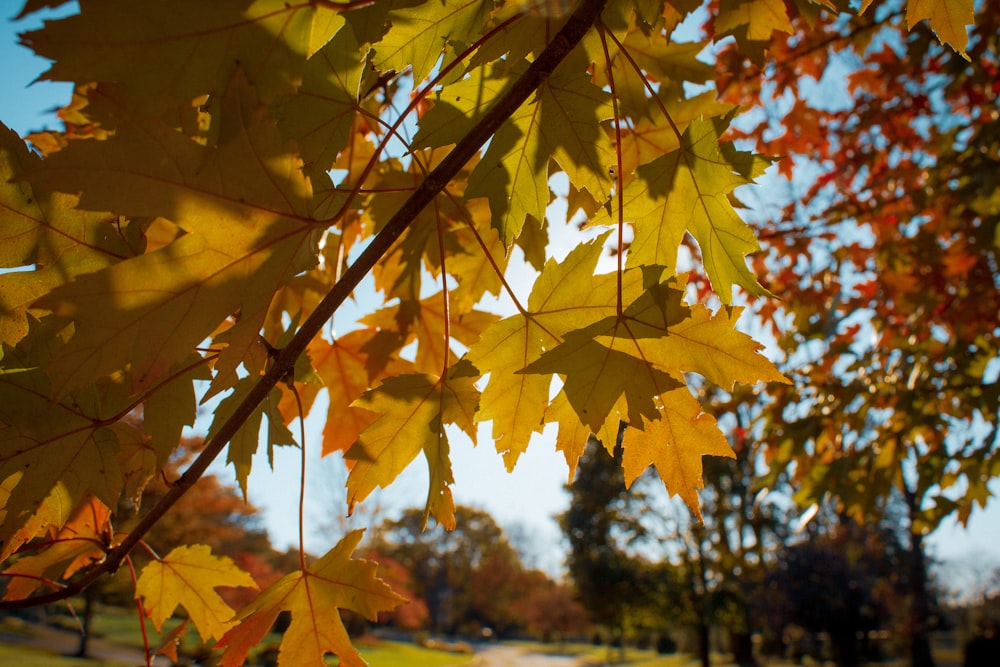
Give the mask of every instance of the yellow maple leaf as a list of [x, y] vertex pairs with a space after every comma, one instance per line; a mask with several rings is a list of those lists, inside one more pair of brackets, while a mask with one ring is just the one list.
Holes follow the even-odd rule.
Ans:
[[166, 557], [151, 562], [144, 567], [136, 585], [136, 595], [142, 597], [144, 609], [159, 631], [166, 619], [172, 616], [178, 606], [182, 605], [204, 641], [210, 638], [221, 638], [233, 624], [234, 611], [214, 590], [219, 587], [258, 587], [251, 576], [237, 567], [230, 558], [213, 555], [209, 546], [196, 544], [174, 548]]
[[77, 141], [38, 164], [30, 180], [62, 191], [83, 192], [80, 206], [138, 216], [161, 216], [176, 222], [186, 233], [164, 247], [80, 277], [46, 295], [38, 305], [74, 320], [75, 334], [47, 367], [53, 375], [53, 394], [58, 396], [130, 365], [135, 386], [146, 387], [184, 357], [233, 312], [241, 312], [236, 324], [226, 332], [226, 346], [216, 364], [217, 382], [230, 383], [249, 348], [255, 345], [272, 293], [286, 281], [315, 262], [317, 237], [311, 217], [312, 190], [293, 148], [285, 144], [242, 74], [238, 70], [221, 102], [221, 133], [218, 147], [204, 147], [159, 122], [142, 120], [120, 126], [115, 136], [105, 141]]
[[[483, 391], [479, 420], [494, 422], [492, 431], [497, 450], [503, 455], [506, 467], [511, 470], [527, 447], [532, 433], [542, 429], [551, 381], [551, 373], [524, 373], [520, 372], [538, 359], [544, 351], [558, 345], [564, 335], [595, 318], [599, 319], [613, 315], [616, 307], [617, 280], [614, 274], [594, 275], [607, 233], [595, 240], [579, 245], [561, 262], [549, 260], [536, 280], [528, 300], [527, 312], [509, 317], [493, 325], [470, 347], [468, 358], [489, 380]], [[637, 271], [625, 284], [625, 289], [633, 289]], [[579, 285], [587, 285], [587, 291], [579, 291]]]
[[578, 65], [585, 56], [582, 51], [561, 66], [538, 90], [536, 98], [516, 111], [494, 136], [488, 148], [472, 173], [465, 193], [468, 198], [484, 196], [489, 199], [494, 224], [507, 248], [520, 233], [527, 217], [542, 221], [551, 196], [548, 184], [550, 161], [554, 161], [568, 176], [575, 187], [587, 190], [594, 197], [603, 198], [612, 185], [607, 169], [616, 163], [609, 140], [599, 123], [612, 115], [609, 95], [593, 83], [585, 67], [572, 67], [572, 60]]
[[968, 43], [968, 26], [975, 24], [975, 12], [973, 0], [908, 0], [906, 8], [907, 28], [911, 30], [921, 20], [927, 19], [930, 26], [941, 41], [950, 45], [965, 59], [970, 60], [966, 50]]
[[469, 43], [482, 33], [490, 21], [493, 3], [480, 0], [443, 0], [435, 3], [421, 3], [414, 6], [400, 6], [391, 10], [388, 19], [393, 28], [375, 46], [375, 65], [380, 71], [389, 69], [401, 72], [408, 68], [412, 70], [414, 81], [419, 82], [427, 77], [449, 41]]
[[96, 271], [134, 254], [116, 228], [117, 216], [108, 213], [85, 211], [76, 208], [78, 198], [74, 195], [45, 192], [22, 180], [23, 175], [37, 166], [40, 161], [16, 134], [0, 122], [0, 208], [3, 212], [3, 223], [0, 227], [0, 269], [33, 266], [35, 271], [0, 272], [0, 342], [14, 346], [28, 332], [27, 313], [33, 302], [50, 290], [80, 274]]
[[418, 304], [410, 304], [406, 319], [413, 321], [404, 327], [399, 327], [401, 306], [397, 304], [380, 310], [363, 318], [362, 323], [385, 330], [399, 330], [415, 337], [417, 342], [416, 354], [413, 361], [414, 367], [419, 372], [440, 373], [442, 369], [457, 362], [458, 358], [452, 348], [451, 338], [468, 346], [478, 341], [484, 330], [499, 319], [497, 315], [473, 309], [465, 311], [455, 307], [448, 308], [447, 332], [450, 339], [446, 337], [445, 299], [450, 300], [450, 294], [439, 292], [420, 300]]
[[428, 497], [425, 510], [425, 520], [431, 515], [449, 530], [455, 526], [454, 507], [449, 485], [453, 483], [449, 452], [449, 441], [444, 428], [446, 424], [456, 424], [471, 438], [475, 438], [474, 416], [479, 400], [479, 392], [474, 385], [475, 379], [467, 362], [453, 367], [447, 377], [422, 374], [409, 374], [388, 378], [356, 402], [356, 406], [380, 414], [345, 455], [352, 468], [347, 481], [349, 510], [378, 487], [386, 488], [422, 450], [428, 463], [430, 478]]
[[763, 346], [735, 328], [741, 308], [724, 308], [714, 314], [700, 303], [684, 310], [688, 316], [668, 323], [654, 319], [658, 312], [647, 304], [640, 308], [630, 308], [627, 312], [629, 337], [602, 334], [595, 337], [596, 341], [613, 349], [634, 355], [679, 378], [685, 373], [696, 372], [730, 392], [735, 383], [753, 384], [760, 381], [790, 383], [771, 362], [759, 353]]
[[784, 0], [722, 0], [715, 25], [717, 33], [726, 34], [745, 28], [747, 39], [753, 41], [768, 41], [775, 30], [790, 34], [794, 32], [790, 22]]
[[102, 421], [127, 404], [127, 393], [122, 386], [111, 383], [82, 390], [61, 403], [48, 399], [49, 380], [40, 366], [45, 360], [27, 353], [34, 344], [45, 345], [62, 325], [49, 319], [35, 327], [17, 349], [4, 348], [5, 373], [0, 373], [0, 477], [11, 491], [5, 501], [0, 533], [4, 553], [8, 553], [9, 542], [34, 537], [24, 534], [25, 528], [43, 529], [52, 523], [59, 529], [89, 491], [107, 506], [116, 506], [124, 484], [122, 469], [118, 459], [120, 452], [119, 437], [134, 432], [134, 427], [122, 423], [110, 428]]
[[650, 465], [654, 465], [670, 495], [679, 495], [700, 520], [701, 514], [696, 490], [704, 488], [702, 456], [709, 455], [736, 458], [734, 453], [718, 427], [715, 418], [703, 412], [700, 405], [685, 386], [660, 395], [659, 419], [643, 420], [641, 429], [631, 428], [626, 430], [623, 442], [623, 466], [626, 484], [630, 485]]
[[219, 663], [224, 667], [235, 667], [243, 664], [250, 649], [259, 644], [281, 612], [291, 612], [291, 623], [282, 636], [278, 658], [278, 667], [326, 667], [325, 654], [335, 653], [344, 667], [366, 667], [366, 663], [352, 646], [339, 614], [339, 609], [349, 609], [375, 621], [379, 612], [391, 610], [407, 601], [395, 593], [376, 575], [377, 565], [370, 561], [351, 559], [351, 555], [361, 539], [363, 531], [357, 530], [349, 533], [330, 551], [306, 569], [289, 574], [266, 589], [236, 617], [236, 625], [219, 640], [217, 646], [225, 649]]
[[346, 146], [352, 133], [354, 117], [359, 113], [359, 88], [365, 60], [359, 53], [359, 47], [351, 29], [341, 29], [319, 52], [306, 63], [299, 94], [282, 98], [276, 106], [274, 115], [285, 136], [295, 139], [301, 148], [306, 167], [324, 171], [331, 168], [340, 150]]
[[[635, 236], [629, 251], [628, 266], [657, 265], [676, 271], [678, 248], [686, 232], [690, 232], [699, 244], [706, 271], [715, 290], [726, 305], [732, 301], [732, 285], [739, 285], [752, 294], [768, 294], [746, 265], [745, 256], [760, 249], [752, 229], [738, 216], [728, 196], [738, 186], [752, 182], [744, 170], [757, 168], [743, 155], [724, 155], [719, 143], [719, 130], [713, 122], [699, 120], [691, 123], [684, 135], [681, 148], [638, 168], [638, 177], [626, 186], [622, 196], [625, 221], [635, 223]], [[612, 210], [616, 210], [616, 203], [611, 201]]]
[[[632, 174], [640, 166], [651, 162], [665, 154], [676, 150], [681, 147], [682, 134], [693, 121], [701, 117], [711, 117], [724, 114], [732, 110], [732, 106], [717, 101], [714, 93], [705, 93], [692, 98], [666, 104], [667, 118], [657, 105], [650, 105], [646, 115], [636, 120], [631, 128], [623, 128], [621, 141], [622, 169], [626, 176]], [[609, 209], [602, 208], [589, 224], [613, 224], [617, 222]]]
[[22, 38], [37, 54], [56, 61], [42, 77], [49, 80], [111, 82], [122, 88], [131, 107], [146, 112], [158, 112], [205, 94], [218, 94], [224, 89], [234, 63], [241, 63], [254, 79], [262, 97], [269, 101], [293, 91], [308, 57], [325, 44], [344, 21], [340, 11], [307, 3], [290, 3], [283, 0], [255, 0], [251, 2], [204, 2], [189, 0], [162, 3], [155, 0], [116, 0], [82, 4], [80, 13], [46, 23], [43, 29], [26, 33]]

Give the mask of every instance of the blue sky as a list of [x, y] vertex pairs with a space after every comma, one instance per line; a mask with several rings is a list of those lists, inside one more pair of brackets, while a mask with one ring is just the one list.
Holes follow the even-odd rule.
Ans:
[[[480, 446], [474, 449], [465, 438], [455, 438], [451, 446], [456, 483], [453, 488], [455, 502], [485, 508], [505, 527], [517, 527], [524, 540], [530, 543], [530, 563], [555, 573], [563, 561], [561, 537], [552, 516], [564, 510], [569, 496], [562, 490], [569, 472], [565, 462], [554, 450], [552, 432], [537, 438], [511, 474], [505, 472], [501, 457], [492, 448], [488, 430], [481, 431]], [[0, 18], [0, 121], [20, 133], [56, 125], [50, 111], [69, 100], [70, 88], [67, 84], [31, 83], [46, 67], [46, 63], [17, 44], [16, 33], [38, 27], [38, 17], [12, 25], [9, 13]], [[256, 459], [250, 483], [250, 500], [266, 511], [267, 526], [278, 547], [295, 543], [297, 530], [294, 519], [297, 510], [298, 450], [278, 451], [273, 476], [267, 469], [266, 458]], [[1000, 566], [1000, 503], [994, 501], [987, 511], [975, 511], [968, 532], [949, 522], [930, 538], [933, 552], [940, 559], [963, 561], [979, 560]], [[342, 486], [346, 475], [337, 461], [319, 461], [318, 452], [321, 427], [317, 419], [306, 420], [311, 463], [308, 475], [308, 519], [312, 524], [337, 525], [346, 508]], [[364, 513], [376, 511], [379, 518], [408, 506], [422, 506], [427, 491], [427, 472], [420, 456], [390, 489], [366, 502], [361, 518], [371, 518]], [[330, 545], [337, 536], [313, 533], [307, 537], [306, 549], [317, 552]], [[222, 479], [233, 480], [232, 472], [216, 468]], [[317, 404], [313, 414], [319, 416], [326, 412]]]

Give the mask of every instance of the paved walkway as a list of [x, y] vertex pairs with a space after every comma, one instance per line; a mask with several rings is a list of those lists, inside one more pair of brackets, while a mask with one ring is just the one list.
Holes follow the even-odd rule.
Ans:
[[477, 659], [471, 664], [475, 667], [586, 667], [590, 664], [576, 657], [554, 656], [530, 652], [516, 647], [500, 646], [490, 646], [477, 651]]

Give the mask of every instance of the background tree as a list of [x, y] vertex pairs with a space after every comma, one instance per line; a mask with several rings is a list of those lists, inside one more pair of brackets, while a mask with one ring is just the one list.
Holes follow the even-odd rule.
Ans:
[[[929, 610], [923, 537], [954, 512], [964, 523], [975, 505], [984, 505], [998, 464], [1000, 384], [996, 381], [1000, 302], [997, 143], [998, 40], [997, 3], [984, 2], [981, 10], [991, 17], [974, 27], [963, 55], [940, 45], [910, 3], [893, 2], [835, 21], [803, 10], [792, 18], [790, 34], [773, 33], [768, 58], [752, 62], [732, 44], [719, 57], [719, 89], [725, 99], [755, 100], [765, 113], [745, 131], [759, 150], [785, 153], [779, 171], [797, 180], [787, 207], [777, 212], [761, 206], [768, 253], [754, 259], [757, 270], [769, 274], [764, 283], [787, 300], [758, 304], [786, 357], [794, 391], [775, 387], [766, 437], [775, 470], [793, 469], [798, 500], [806, 506], [833, 492], [850, 515], [858, 519], [877, 517], [896, 493], [908, 506], [911, 664], [932, 665], [927, 633]], [[841, 81], [830, 72], [833, 63], [847, 71]]]
[[557, 641], [561, 643], [570, 639], [587, 637], [592, 628], [585, 609], [577, 599], [576, 593], [571, 585], [555, 582], [536, 569], [527, 573], [526, 596], [516, 603], [522, 616], [526, 622], [529, 633], [545, 642]]
[[510, 616], [517, 601], [525, 593], [518, 584], [521, 568], [516, 553], [507, 542], [500, 528], [489, 513], [461, 505], [456, 508], [457, 527], [449, 533], [440, 524], [424, 531], [423, 512], [419, 507], [405, 510], [399, 518], [384, 521], [376, 539], [371, 545], [372, 551], [396, 561], [411, 574], [414, 592], [426, 603], [432, 630], [446, 633], [477, 633], [482, 627], [490, 627], [502, 632], [513, 624]]
[[[884, 658], [884, 649], [892, 647], [890, 642], [875, 642], [873, 638], [884, 632], [889, 637], [905, 637], [909, 621], [905, 600], [908, 594], [907, 530], [900, 530], [898, 519], [906, 513], [901, 504], [897, 504], [901, 511], [891, 513], [880, 522], [861, 525], [846, 517], [827, 510], [808, 525], [808, 531], [798, 539], [789, 541], [768, 571], [766, 591], [759, 600], [761, 615], [781, 633], [797, 626], [813, 634], [808, 639], [815, 643], [818, 633], [825, 633], [829, 638], [826, 646], [813, 645], [812, 652], [828, 652], [838, 665], [850, 666]], [[807, 649], [801, 645], [789, 647], [799, 655]]]
[[592, 438], [581, 456], [570, 486], [570, 507], [558, 519], [570, 545], [567, 568], [583, 606], [587, 609], [593, 622], [607, 628], [617, 642], [622, 642], [629, 610], [638, 606], [645, 597], [639, 565], [627, 551], [628, 544], [644, 532], [636, 510], [637, 494], [625, 488], [621, 464], [622, 448], [612, 444], [613, 457], [599, 441]]

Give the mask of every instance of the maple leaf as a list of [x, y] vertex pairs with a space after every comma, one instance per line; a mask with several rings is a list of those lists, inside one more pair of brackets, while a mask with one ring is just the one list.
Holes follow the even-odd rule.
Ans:
[[[678, 150], [681, 146], [683, 133], [694, 120], [703, 117], [713, 117], [726, 114], [733, 110], [733, 106], [716, 101], [716, 96], [710, 92], [678, 102], [664, 103], [665, 115], [658, 105], [650, 105], [646, 114], [634, 123], [631, 128], [623, 129], [620, 147], [622, 158], [622, 171], [627, 176], [633, 174], [639, 166], [647, 164], [668, 153]], [[611, 224], [615, 223], [608, 209], [602, 207], [590, 224]]]
[[361, 539], [363, 531], [357, 530], [349, 533], [325, 555], [304, 570], [289, 574], [263, 591], [255, 600], [244, 608], [235, 619], [237, 624], [220, 639], [217, 646], [225, 649], [219, 663], [224, 667], [242, 665], [250, 649], [259, 644], [281, 612], [291, 612], [290, 624], [282, 636], [278, 658], [279, 667], [325, 666], [324, 655], [334, 652], [345, 667], [363, 667], [367, 664], [352, 646], [339, 614], [338, 609], [351, 609], [371, 620], [376, 620], [379, 612], [390, 611], [406, 601], [375, 576], [377, 565], [371, 561], [351, 559], [351, 555]]
[[300, 78], [307, 59], [328, 41], [344, 21], [337, 10], [307, 2], [290, 3], [283, 0], [254, 0], [250, 2], [215, 2], [207, 4], [193, 0], [181, 0], [167, 4], [152, 0], [118, 0], [98, 2], [83, 0], [78, 14], [47, 23], [43, 29], [26, 33], [21, 40], [38, 54], [55, 61], [42, 78], [49, 80], [115, 83], [124, 90], [130, 107], [144, 113], [157, 113], [205, 94], [220, 94], [227, 86], [234, 63], [240, 63], [254, 81], [261, 98], [268, 102], [294, 91], [294, 85]]
[[339, 336], [331, 343], [319, 338], [313, 340], [309, 347], [309, 355], [316, 371], [328, 393], [329, 404], [327, 418], [323, 432], [323, 455], [337, 451], [347, 451], [360, 435], [376, 418], [376, 414], [352, 404], [384, 373], [400, 372], [402, 364], [398, 364], [376, 371], [369, 369], [369, 356], [367, 347], [376, 340], [377, 332], [370, 329], [362, 329]]
[[[608, 94], [595, 85], [585, 72], [568, 64], [560, 68], [539, 88], [536, 99], [520, 108], [498, 131], [471, 175], [465, 193], [467, 197], [485, 196], [489, 199], [493, 220], [504, 244], [508, 247], [519, 234], [527, 216], [543, 221], [550, 196], [548, 184], [550, 160], [554, 160], [578, 188], [586, 189], [592, 196], [602, 199], [612, 184], [607, 169], [615, 163], [609, 140], [598, 124], [612, 115]], [[575, 61], [578, 65], [584, 57], [582, 51]]]
[[456, 139], [468, 132], [489, 108], [508, 88], [514, 78], [523, 72], [524, 64], [513, 64], [503, 61], [474, 69], [465, 77], [449, 84], [436, 91], [429, 109], [418, 120], [419, 129], [411, 144], [416, 148], [440, 147], [455, 143]]
[[386, 488], [420, 452], [424, 453], [430, 472], [429, 492], [425, 510], [425, 520], [431, 515], [448, 529], [455, 528], [454, 506], [449, 485], [453, 483], [449, 452], [450, 445], [445, 429], [445, 424], [455, 424], [471, 438], [475, 438], [474, 416], [479, 400], [479, 393], [474, 384], [476, 378], [468, 364], [459, 364], [452, 368], [446, 377], [424, 374], [408, 374], [387, 378], [376, 388], [367, 392], [354, 405], [379, 415], [345, 455], [352, 468], [347, 482], [349, 511], [378, 487]]
[[595, 329], [614, 339], [626, 334], [624, 323], [612, 318], [591, 328], [568, 333], [561, 344], [541, 356], [538, 360], [524, 369], [525, 373], [558, 373], [564, 377], [564, 393], [584, 424], [594, 433], [602, 429], [608, 416], [624, 394], [627, 400], [629, 423], [639, 423], [643, 417], [649, 418], [656, 412], [654, 397], [681, 386], [681, 382], [662, 371], [652, 367], [643, 359], [600, 344], [592, 334]]
[[735, 454], [717, 426], [715, 418], [703, 412], [700, 405], [684, 386], [660, 395], [659, 417], [651, 420], [643, 419], [641, 429], [628, 428], [624, 435], [622, 464], [625, 474], [626, 485], [630, 485], [651, 464], [655, 466], [669, 493], [679, 495], [700, 521], [701, 515], [696, 489], [705, 488], [702, 473], [702, 456], [707, 455], [735, 458]]
[[0, 562], [5, 561], [25, 544], [38, 537], [59, 529], [65, 524], [69, 517], [73, 502], [64, 486], [58, 485], [38, 503], [38, 508], [25, 520], [18, 521], [8, 528], [6, 522], [8, 513], [6, 508], [12, 491], [23, 478], [23, 473], [18, 472], [9, 476], [0, 483], [0, 528], [3, 541], [0, 550]]
[[[485, 331], [480, 339], [470, 346], [468, 358], [483, 374], [491, 375], [482, 396], [479, 419], [493, 421], [493, 435], [498, 451], [503, 454], [506, 466], [510, 471], [527, 447], [532, 433], [541, 430], [552, 376], [542, 373], [521, 373], [525, 368], [537, 360], [545, 350], [558, 344], [566, 333], [590, 322], [592, 318], [603, 318], [614, 314], [617, 302], [617, 282], [614, 274], [594, 275], [607, 233], [596, 239], [579, 245], [561, 262], [549, 260], [533, 285], [526, 311], [498, 322]], [[581, 294], [578, 285], [588, 285], [588, 290]]]
[[[462, 204], [462, 191], [467, 170], [463, 169], [433, 201], [418, 214], [396, 247], [386, 254], [374, 271], [376, 289], [407, 302], [416, 301], [420, 296], [426, 269], [434, 275], [439, 275], [446, 257], [467, 252], [458, 243], [454, 229], [471, 217]], [[379, 194], [370, 201], [367, 211], [373, 222], [376, 230], [382, 229], [414, 190], [423, 180], [427, 170], [437, 165], [448, 154], [440, 149], [415, 152], [408, 170], [402, 170], [396, 161], [391, 161], [381, 169], [373, 188]], [[407, 325], [403, 320], [395, 328], [404, 332]]]
[[375, 44], [375, 65], [380, 70], [394, 70], [400, 73], [410, 67], [415, 81], [419, 82], [425, 79], [450, 41], [470, 42], [488, 26], [494, 2], [481, 0], [443, 0], [435, 3], [423, 2], [410, 6], [400, 3], [388, 12], [388, 19], [393, 28]]
[[941, 41], [950, 45], [966, 60], [970, 60], [966, 50], [968, 43], [968, 26], [975, 24], [975, 10], [973, 0], [908, 0], [906, 7], [907, 28], [911, 29], [922, 20], [927, 19], [930, 26]]
[[353, 130], [354, 117], [359, 111], [359, 95], [364, 62], [352, 30], [342, 28], [327, 44], [306, 63], [302, 81], [298, 94], [282, 98], [275, 106], [274, 115], [283, 133], [297, 142], [307, 167], [319, 171], [325, 171], [333, 165], [339, 151], [347, 145]]
[[[413, 334], [417, 341], [417, 348], [413, 363], [416, 371], [428, 373], [440, 372], [442, 368], [453, 365], [458, 361], [458, 357], [450, 347], [452, 338], [466, 345], [472, 344], [479, 340], [484, 330], [500, 318], [494, 314], [472, 309], [466, 313], [454, 307], [445, 309], [445, 300], [450, 298], [447, 293], [440, 292], [421, 300], [412, 311], [413, 324], [407, 327], [408, 332]], [[362, 323], [388, 331], [398, 327], [400, 305], [380, 310], [362, 319]]]
[[161, 559], [154, 560], [145, 566], [136, 583], [136, 595], [142, 597], [144, 609], [159, 632], [165, 620], [171, 617], [178, 606], [182, 606], [204, 642], [211, 638], [221, 638], [233, 624], [234, 611], [214, 590], [219, 587], [258, 587], [251, 576], [237, 567], [230, 558], [213, 555], [207, 545], [178, 546]]
[[156, 391], [149, 393], [143, 403], [142, 431], [149, 436], [148, 447], [155, 456], [155, 464], [158, 469], [163, 467], [180, 440], [185, 426], [193, 426], [197, 415], [197, 400], [194, 381], [211, 379], [208, 370], [199, 354], [191, 354], [178, 368], [169, 381], [157, 387]]
[[[451, 290], [450, 300], [461, 311], [471, 310], [486, 294], [499, 295], [502, 288], [501, 274], [506, 270], [510, 256], [506, 251], [495, 228], [490, 227], [490, 219], [487, 200], [481, 199], [468, 201], [466, 206], [474, 223], [474, 227], [455, 230], [456, 238], [463, 247], [472, 247], [481, 242], [482, 246], [479, 252], [462, 253], [448, 259], [448, 269], [450, 274], [458, 279], [458, 285]], [[523, 229], [519, 239], [527, 240], [528, 235]]]
[[241, 311], [237, 323], [227, 331], [227, 346], [216, 363], [216, 384], [232, 382], [236, 368], [256, 341], [270, 298], [277, 287], [316, 261], [316, 239], [310, 217], [311, 187], [299, 170], [299, 162], [260, 107], [244, 77], [237, 72], [222, 102], [220, 144], [208, 149], [155, 121], [139, 121], [119, 127], [114, 137], [105, 141], [77, 141], [43, 161], [31, 176], [32, 182], [71, 192], [82, 191], [80, 206], [142, 216], [163, 216], [175, 221], [186, 233], [160, 249], [83, 276], [49, 293], [36, 304], [75, 320], [75, 334], [49, 365], [56, 396], [129, 365], [137, 387], [147, 386], [203, 340], [230, 314]]
[[713, 315], [709, 309], [701, 305], [681, 306], [683, 283], [663, 285], [665, 295], [661, 298], [675, 301], [666, 308], [650, 292], [624, 310], [627, 336], [616, 335], [617, 327], [612, 331], [595, 335], [594, 340], [610, 349], [633, 355], [679, 378], [689, 372], [696, 372], [730, 392], [736, 383], [752, 384], [760, 381], [789, 383], [788, 379], [778, 371], [774, 364], [760, 354], [761, 345], [735, 328], [741, 309], [736, 307], [722, 309]]
[[[267, 429], [268, 459], [273, 465], [273, 445], [296, 445], [295, 439], [286, 426], [283, 417], [278, 408], [281, 397], [281, 391], [274, 387], [263, 402], [257, 406], [229, 442], [227, 463], [233, 463], [236, 473], [237, 480], [245, 498], [247, 494], [247, 482], [252, 466], [252, 460], [259, 447], [263, 415], [267, 415]], [[214, 433], [225, 423], [255, 385], [255, 378], [251, 376], [238, 380], [232, 392], [221, 401], [215, 412], [208, 436], [213, 437]]]
[[103, 558], [111, 538], [110, 513], [108, 507], [92, 496], [88, 495], [59, 530], [53, 532], [46, 547], [39, 553], [23, 556], [0, 574], [12, 577], [5, 590], [3, 600], [25, 599], [42, 585], [44, 580], [67, 579], [81, 569]]
[[46, 354], [37, 348], [51, 344], [60, 323], [37, 325], [21, 343], [18, 349], [3, 347], [4, 372], [0, 376], [0, 441], [4, 445], [0, 457], [0, 480], [13, 486], [5, 503], [0, 535], [6, 553], [13, 542], [34, 537], [23, 532], [28, 524], [42, 530], [51, 525], [60, 528], [89, 492], [107, 506], [116, 506], [124, 483], [119, 460], [119, 434], [134, 431], [133, 427], [121, 423], [114, 429], [104, 425], [107, 417], [116, 413], [127, 402], [127, 393], [120, 384], [101, 383], [60, 402], [49, 400], [49, 378], [39, 366]]
[[[685, 98], [682, 87], [684, 82], [703, 84], [714, 76], [714, 69], [695, 57], [706, 48], [706, 44], [698, 42], [671, 42], [669, 36], [653, 31], [644, 30], [631, 21], [625, 29], [616, 32], [614, 39], [618, 48], [609, 50], [610, 62], [598, 33], [592, 33], [582, 42], [591, 60], [597, 63], [609, 62], [610, 68], [597, 67], [595, 73], [595, 84], [610, 87], [613, 80], [620, 115], [638, 119], [648, 119], [651, 113], [659, 110], [661, 104], [669, 104]], [[656, 81], [655, 87], [651, 85], [651, 79]]]
[[560, 391], [552, 401], [545, 412], [545, 417], [548, 422], [557, 424], [558, 428], [555, 446], [555, 450], [563, 453], [569, 470], [567, 483], [571, 483], [576, 475], [576, 470], [580, 459], [586, 448], [591, 431], [579, 418], [575, 409], [569, 402], [564, 393]]
[[[677, 250], [686, 232], [690, 232], [699, 245], [705, 267], [714, 289], [726, 304], [732, 302], [732, 285], [737, 284], [753, 294], [768, 294], [746, 265], [745, 256], [760, 249], [752, 231], [735, 211], [728, 197], [735, 187], [752, 182], [742, 172], [747, 168], [746, 157], [736, 156], [737, 164], [723, 154], [718, 142], [719, 132], [714, 123], [707, 121], [694, 121], [683, 134], [683, 147], [638, 168], [638, 178], [627, 185], [622, 196], [625, 220], [635, 222], [635, 237], [629, 249], [628, 266], [658, 265], [676, 271]], [[610, 210], [617, 211], [616, 203], [611, 201]]]
[[784, 0], [722, 0], [715, 22], [715, 29], [720, 34], [733, 33], [742, 28], [741, 34], [749, 41], [770, 41], [773, 31], [779, 31], [791, 34], [795, 31], [790, 23]]
[[76, 208], [78, 197], [34, 188], [22, 180], [24, 174], [37, 167], [40, 161], [16, 134], [0, 123], [0, 208], [3, 212], [3, 223], [0, 227], [0, 269], [34, 266], [34, 271], [3, 272], [0, 276], [0, 342], [13, 345], [28, 333], [28, 310], [37, 299], [52, 289], [78, 275], [94, 271], [136, 254], [128, 241], [138, 244], [135, 234], [138, 225], [119, 225], [118, 217], [108, 213], [83, 211]]

